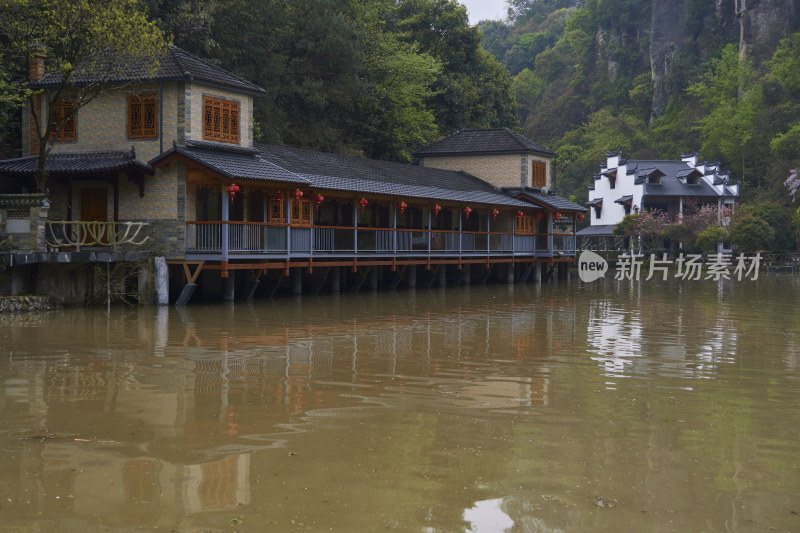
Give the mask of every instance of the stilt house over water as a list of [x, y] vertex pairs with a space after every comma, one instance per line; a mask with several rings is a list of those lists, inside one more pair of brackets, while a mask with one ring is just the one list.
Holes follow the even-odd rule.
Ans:
[[[65, 270], [97, 263], [139, 262], [141, 298], [147, 301], [148, 269], [152, 272], [152, 257], [164, 257], [169, 266], [170, 302], [187, 303], [197, 285], [205, 297], [251, 298], [259, 287], [272, 295], [284, 279], [294, 293], [348, 288], [408, 285], [439, 283], [465, 283], [497, 277], [507, 282], [575, 258], [575, 221], [588, 210], [551, 193], [553, 152], [507, 129], [470, 130], [457, 133], [417, 153], [417, 164], [401, 164], [253, 143], [253, 99], [264, 93], [261, 88], [172, 46], [153, 77], [120, 80], [118, 89], [79, 109], [55, 138], [46, 166], [49, 177], [47, 194], [35, 194], [33, 180], [37, 167], [36, 143], [31, 141], [31, 110], [23, 111], [23, 157], [0, 161], [0, 295], [25, 291], [52, 292], [64, 301], [78, 297], [57, 288]], [[58, 82], [42, 65], [42, 54], [32, 57], [32, 87], [47, 91]], [[55, 101], [56, 115], [70, 112], [70, 95]]]

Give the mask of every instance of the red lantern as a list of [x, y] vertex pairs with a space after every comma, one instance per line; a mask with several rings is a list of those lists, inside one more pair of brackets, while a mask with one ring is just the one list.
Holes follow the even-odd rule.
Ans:
[[561, 216], [560, 212], [556, 212], [555, 215], [555, 220], [558, 221], [560, 220]]
[[274, 201], [276, 205], [280, 205], [283, 201], [285, 198], [283, 193], [282, 192], [278, 192], [278, 193], [274, 195]]
[[296, 189], [293, 194], [294, 198], [296, 202], [299, 202], [300, 200], [303, 196], [304, 195], [302, 191], [298, 189]]
[[435, 204], [433, 207], [433, 213], [435, 217], [438, 217], [438, 215], [442, 208], [443, 207], [438, 204]]
[[318, 194], [314, 196], [314, 201], [317, 208], [319, 209], [321, 204], [324, 200], [324, 196], [320, 194]]
[[407, 208], [408, 206], [406, 202], [402, 201], [400, 203], [399, 201], [398, 207], [400, 211], [401, 216]]
[[579, 223], [583, 221], [584, 217], [584, 215], [582, 214], [578, 214], [577, 218]]
[[226, 189], [229, 195], [230, 201], [232, 204], [236, 195], [239, 191], [240, 187], [234, 183], [232, 183], [226, 187]]
[[524, 213], [521, 211], [517, 211], [516, 214], [517, 218], [520, 218], [524, 216]]
[[537, 211], [536, 217], [537, 221], [540, 221], [542, 219], [543, 215], [541, 211], [539, 211], [538, 213]]
[[493, 220], [497, 220], [496, 219], [499, 213], [499, 210], [497, 209], [493, 209], [491, 212], [491, 213]]
[[363, 213], [368, 204], [369, 203], [367, 199], [362, 197], [359, 201], [360, 208], [360, 212]]
[[465, 207], [463, 211], [466, 219], [469, 219], [470, 213], [471, 215], [472, 209], [469, 207]]

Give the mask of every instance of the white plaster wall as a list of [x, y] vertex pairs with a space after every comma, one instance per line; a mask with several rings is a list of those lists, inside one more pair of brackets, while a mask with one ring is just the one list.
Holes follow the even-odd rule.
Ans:
[[[623, 205], [614, 202], [621, 197], [629, 195], [633, 196], [632, 205], [641, 207], [643, 191], [643, 186], [634, 184], [635, 175], [626, 175], [627, 165], [623, 165], [617, 168], [617, 177], [614, 189], [611, 189], [608, 177], [604, 176], [595, 181], [595, 191], [590, 191], [589, 200], [600, 198], [604, 199], [600, 217], [595, 217], [595, 208], [590, 208], [591, 225], [614, 225], [620, 222], [625, 215], [625, 210]], [[607, 169], [613, 169], [618, 161], [618, 156], [608, 157]]]

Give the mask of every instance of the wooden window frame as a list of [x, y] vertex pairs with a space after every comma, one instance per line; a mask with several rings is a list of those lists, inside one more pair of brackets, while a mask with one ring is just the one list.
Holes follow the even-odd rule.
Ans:
[[313, 211], [312, 207], [312, 203], [310, 199], [300, 199], [298, 200], [292, 200], [291, 205], [291, 217], [290, 222], [292, 226], [309, 227], [312, 225], [312, 215]]
[[54, 109], [54, 126], [57, 126], [67, 115], [72, 114], [66, 121], [60, 131], [54, 131], [51, 138], [56, 142], [73, 142], [77, 140], [77, 115], [75, 98], [69, 97], [64, 97], [57, 100], [53, 103]]
[[531, 172], [531, 187], [545, 187], [547, 184], [547, 163], [542, 161], [532, 161]]
[[[128, 95], [128, 115], [127, 130], [129, 139], [149, 139], [158, 137], [158, 102], [156, 93], [150, 94]], [[146, 124], [146, 118], [149, 113], [152, 117], [152, 125]], [[148, 113], [148, 107], [151, 108]]]
[[238, 101], [209, 96], [203, 96], [203, 138], [207, 140], [233, 144], [240, 144], [240, 106]]
[[532, 235], [536, 233], [536, 220], [535, 216], [527, 215], [526, 216], [516, 217], [515, 233], [521, 235]]
[[282, 195], [270, 195], [269, 199], [268, 222], [275, 224], [285, 224], [286, 222], [285, 206], [286, 202]]

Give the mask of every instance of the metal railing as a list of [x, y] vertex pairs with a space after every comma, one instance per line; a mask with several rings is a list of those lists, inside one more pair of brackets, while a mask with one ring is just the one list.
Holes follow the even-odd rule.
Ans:
[[505, 232], [378, 228], [325, 226], [300, 227], [284, 224], [245, 222], [188, 222], [186, 232], [186, 253], [211, 254], [239, 254], [282, 255], [288, 254], [309, 255], [343, 254], [348, 255], [410, 255], [443, 254], [462, 255], [497, 254], [514, 255], [552, 252], [572, 254], [576, 252], [577, 239], [573, 234], [516, 234]]
[[144, 235], [142, 231], [149, 224], [142, 222], [107, 222], [85, 221], [45, 221], [45, 242], [50, 249], [58, 249], [71, 248], [78, 252], [82, 248], [110, 247], [115, 250], [124, 245], [136, 247], [141, 246], [150, 239], [150, 235]]

